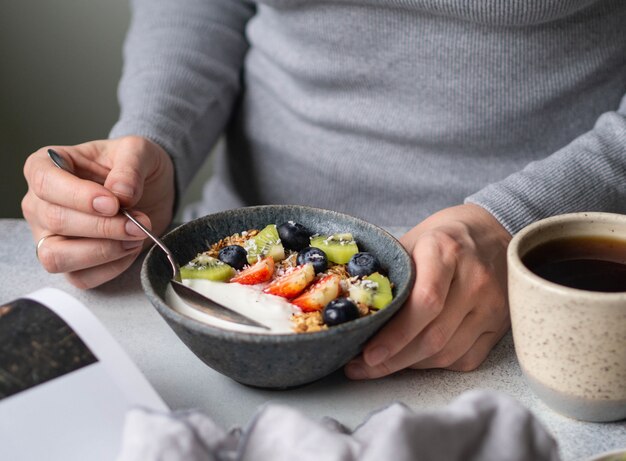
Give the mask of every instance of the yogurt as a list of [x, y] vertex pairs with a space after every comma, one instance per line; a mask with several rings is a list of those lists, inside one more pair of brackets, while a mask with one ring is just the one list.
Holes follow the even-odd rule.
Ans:
[[295, 307], [282, 297], [263, 293], [264, 284], [254, 285], [244, 285], [236, 283], [217, 282], [201, 279], [184, 279], [183, 283], [211, 299], [267, 326], [271, 330], [229, 322], [199, 311], [187, 305], [174, 291], [169, 284], [165, 294], [165, 299], [168, 305], [181, 314], [212, 326], [235, 331], [271, 334], [280, 334], [293, 333], [293, 326], [290, 320], [291, 315], [294, 311]]

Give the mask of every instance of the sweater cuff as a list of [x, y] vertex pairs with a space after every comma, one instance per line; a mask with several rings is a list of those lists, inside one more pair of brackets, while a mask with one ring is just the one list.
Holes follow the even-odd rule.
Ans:
[[530, 163], [523, 170], [513, 174], [501, 181], [490, 185], [465, 199], [465, 203], [471, 203], [481, 206], [489, 212], [513, 235], [532, 222], [554, 215], [575, 212], [598, 211], [624, 213], [626, 209], [626, 186], [624, 180], [626, 173], [626, 158], [623, 153], [626, 142], [626, 119], [621, 113], [610, 112], [602, 115], [598, 120], [594, 129], [584, 134], [552, 155], [542, 160]]

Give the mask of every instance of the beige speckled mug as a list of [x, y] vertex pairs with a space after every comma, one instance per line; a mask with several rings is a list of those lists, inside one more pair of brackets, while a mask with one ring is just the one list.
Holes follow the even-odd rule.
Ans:
[[547, 242], [570, 237], [593, 237], [626, 239], [626, 215], [590, 212], [561, 215], [538, 221], [521, 230], [512, 240], [508, 249], [508, 286], [514, 344], [519, 363], [532, 390], [546, 403], [561, 414], [585, 421], [614, 421], [626, 418], [626, 279], [623, 291], [615, 292], [590, 291], [569, 287], [548, 281], [532, 272], [522, 261], [530, 251]]

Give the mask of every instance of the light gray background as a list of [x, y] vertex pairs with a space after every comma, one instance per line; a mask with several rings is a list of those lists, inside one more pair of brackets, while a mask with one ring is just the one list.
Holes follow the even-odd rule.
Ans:
[[[27, 156], [38, 148], [51, 144], [73, 144], [106, 137], [118, 114], [116, 90], [122, 64], [122, 44], [129, 21], [129, 9], [127, 0], [86, 1], [82, 0], [55, 0], [51, 2], [39, 0], [0, 0], [0, 147], [3, 164], [0, 168], [0, 218], [21, 217], [20, 202], [27, 189], [21, 169]], [[195, 183], [185, 203], [197, 196], [199, 179]]]

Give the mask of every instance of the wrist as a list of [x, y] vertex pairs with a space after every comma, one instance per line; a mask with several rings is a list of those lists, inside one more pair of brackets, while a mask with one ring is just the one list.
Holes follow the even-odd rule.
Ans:
[[467, 209], [472, 216], [471, 221], [476, 224], [475, 237], [476, 240], [488, 240], [492, 243], [497, 243], [500, 247], [506, 248], [512, 238], [512, 236], [506, 228], [486, 209], [479, 205], [471, 203], [468, 203], [461, 206]]

